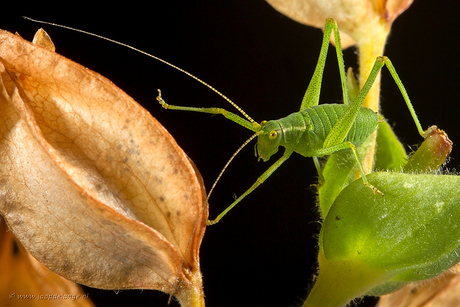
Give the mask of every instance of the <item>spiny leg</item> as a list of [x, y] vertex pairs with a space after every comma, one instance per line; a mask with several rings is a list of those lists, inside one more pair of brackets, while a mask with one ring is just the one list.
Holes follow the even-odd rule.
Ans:
[[234, 207], [244, 198], [257, 188], [260, 185], [278, 169], [290, 156], [294, 151], [286, 149], [282, 157], [273, 164], [261, 175], [251, 187], [238, 198], [229, 206], [221, 213], [218, 215], [216, 219], [207, 221], [207, 225], [213, 225], [217, 223]]
[[[424, 138], [429, 133], [431, 128], [425, 131], [423, 130], [407, 93], [392, 63], [387, 57], [379, 56], [376, 60], [368, 78], [360, 91], [350, 106], [336, 123], [329, 133], [323, 145], [324, 146], [323, 150], [328, 151], [338, 145], [344, 140], [351, 126], [354, 122], [358, 112], [365, 98], [369, 92], [379, 72], [385, 64], [398, 87], [404, 99], [418, 130], [419, 134]], [[361, 164], [358, 157], [354, 145], [348, 141], [348, 147], [351, 148], [358, 163], [358, 166], [365, 185], [370, 187], [375, 193], [379, 193], [383, 195], [384, 194], [374, 187], [368, 182]]]
[[[430, 128], [425, 131], [422, 127], [414, 109], [406, 90], [390, 59], [385, 56], [379, 56], [376, 60], [368, 78], [352, 104], [354, 108], [359, 108], [370, 90], [381, 68], [382, 68], [385, 64], [391, 75], [399, 89], [404, 99], [415, 124], [420, 135], [425, 138], [427, 134], [431, 131]], [[346, 116], [344, 114], [342, 117]]]
[[368, 181], [361, 162], [356, 151], [356, 149], [354, 145], [350, 142], [346, 142], [347, 146], [351, 149], [357, 162], [358, 167], [361, 174], [361, 176], [363, 183], [366, 187], [368, 187], [376, 194], [378, 193], [384, 196], [384, 193], [382, 192], [377, 188], [371, 184]]
[[346, 78], [345, 69], [338, 27], [336, 22], [333, 18], [328, 18], [325, 25], [323, 39], [317, 65], [301, 104], [300, 111], [316, 105], [318, 105], [325, 63], [326, 61], [328, 49], [330, 42], [330, 36], [333, 30], [334, 34], [335, 46], [337, 56], [343, 94], [343, 100], [344, 104], [348, 104], [348, 93], [346, 83]]
[[389, 58], [388, 58], [384, 56], [382, 58], [390, 73], [398, 87], [404, 99], [412, 117], [419, 133], [424, 138], [428, 135], [431, 130], [430, 128], [425, 131], [422, 127], [417, 116], [409, 97], [406, 90], [395, 69], [392, 63]]
[[378, 193], [382, 195], [383, 197], [384, 193], [382, 192], [377, 188], [368, 182], [366, 175], [361, 162], [357, 153], [356, 150], [355, 146], [349, 141], [338, 144], [329, 147], [318, 150], [317, 151], [318, 156], [330, 155], [338, 151], [345, 149], [351, 149], [353, 153], [353, 155], [357, 163], [358, 168], [360, 172], [363, 183], [365, 186], [370, 188], [374, 193], [374, 194]]
[[368, 183], [362, 164], [358, 157], [354, 146], [352, 143], [344, 141], [356, 119], [363, 102], [370, 90], [379, 72], [383, 66], [384, 62], [382, 57], [378, 57], [375, 62], [367, 80], [366, 81], [363, 87], [356, 96], [354, 100], [349, 105], [349, 106], [343, 114], [334, 125], [327, 136], [323, 144], [323, 149], [318, 151], [318, 155], [329, 155], [345, 147], [351, 148], [358, 164], [359, 170], [363, 179], [363, 183], [374, 191], [374, 193], [379, 193], [383, 195], [379, 190]]
[[375, 81], [378, 74], [383, 66], [386, 65], [395, 82], [400, 90], [403, 97], [420, 134], [424, 137], [432, 130], [424, 131], [421, 126], [412, 104], [404, 87], [391, 61], [387, 57], [379, 56], [374, 63], [373, 67], [364, 85], [348, 108], [330, 131], [324, 143], [324, 147], [328, 147], [343, 142], [351, 127], [355, 120], [361, 106]]
[[[157, 100], [165, 109], [178, 110], [197, 112], [211, 114], [218, 114], [222, 115], [226, 118], [250, 130], [255, 132], [260, 130], [260, 125], [251, 119], [251, 121], [245, 119], [231, 112], [221, 108], [205, 108], [182, 106], [170, 105], [164, 101], [161, 95], [161, 92], [158, 88], [158, 93]], [[239, 108], [237, 109], [248, 118], [251, 118]]]
[[380, 70], [384, 64], [382, 57], [378, 57], [375, 62], [367, 80], [353, 102], [349, 106], [343, 114], [335, 124], [327, 136], [323, 145], [324, 148], [330, 147], [343, 142], [355, 120], [364, 100], [369, 92]]

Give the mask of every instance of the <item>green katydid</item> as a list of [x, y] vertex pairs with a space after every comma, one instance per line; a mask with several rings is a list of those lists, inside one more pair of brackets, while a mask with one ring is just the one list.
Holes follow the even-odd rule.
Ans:
[[[355, 148], [361, 144], [377, 129], [379, 118], [377, 114], [371, 110], [362, 106], [364, 100], [375, 80], [381, 68], [386, 65], [401, 92], [418, 130], [423, 137], [426, 133], [422, 128], [405, 89], [391, 62], [387, 57], [381, 56], [377, 58], [367, 80], [354, 100], [349, 102], [347, 90], [344, 64], [337, 24], [334, 19], [327, 19], [319, 59], [314, 73], [301, 104], [300, 111], [277, 120], [264, 121], [257, 123], [235, 104], [224, 96], [245, 118], [221, 108], [201, 108], [169, 105], [162, 99], [160, 90], [157, 99], [164, 108], [215, 114], [220, 114], [255, 133], [249, 140], [257, 136], [256, 156], [266, 162], [281, 146], [285, 147], [284, 154], [261, 175], [253, 185], [213, 220], [208, 220], [208, 225], [215, 224], [245, 197], [253, 191], [269, 177], [295, 152], [307, 157], [313, 158], [320, 177], [321, 173], [318, 157], [326, 156], [345, 149], [351, 149], [356, 159], [363, 183], [377, 193], [384, 194], [369, 183], [357, 154]], [[332, 31], [334, 32], [335, 45], [339, 67], [344, 104], [318, 104], [323, 72], [330, 39]]]
[[[226, 100], [240, 112], [243, 117], [221, 108], [205, 108], [169, 105], [162, 99], [160, 89], [157, 99], [164, 108], [222, 115], [228, 119], [256, 133], [245, 142], [229, 160], [212, 187], [208, 197], [227, 166], [240, 149], [257, 136], [256, 156], [266, 162], [281, 146], [285, 147], [284, 154], [261, 175], [253, 185], [213, 220], [208, 220], [208, 225], [215, 224], [244, 198], [253, 191], [269, 177], [295, 152], [307, 157], [312, 157], [321, 180], [321, 169], [318, 158], [332, 154], [341, 150], [349, 149], [353, 152], [364, 185], [372, 189], [376, 193], [384, 194], [369, 183], [355, 148], [361, 144], [377, 129], [379, 118], [377, 114], [371, 110], [362, 106], [363, 102], [381, 69], [385, 64], [400, 90], [420, 135], [425, 136], [429, 130], [425, 132], [422, 128], [405, 89], [391, 62], [387, 57], [379, 56], [376, 60], [367, 80], [353, 101], [349, 101], [344, 63], [338, 27], [334, 19], [330, 18], [326, 20], [319, 58], [312, 78], [303, 98], [299, 111], [277, 120], [256, 122], [231, 100], [210, 85], [186, 71], [160, 58], [133, 47], [108, 38], [84, 31], [60, 25], [26, 18], [33, 21], [66, 28], [101, 38], [134, 50], [157, 60], [182, 72], [211, 89]], [[343, 94], [343, 104], [318, 104], [322, 79], [330, 38], [333, 31]]]

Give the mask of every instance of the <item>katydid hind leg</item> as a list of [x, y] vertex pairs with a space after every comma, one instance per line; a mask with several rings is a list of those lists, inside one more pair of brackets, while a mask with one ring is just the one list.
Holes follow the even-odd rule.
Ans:
[[329, 155], [342, 149], [349, 148], [351, 149], [356, 160], [364, 185], [372, 189], [373, 193], [384, 194], [368, 182], [361, 162], [358, 156], [354, 145], [350, 142], [344, 142], [344, 141], [357, 117], [359, 111], [365, 98], [369, 92], [379, 72], [383, 66], [384, 62], [382, 57], [378, 57], [375, 62], [371, 71], [364, 85], [355, 98], [349, 105], [349, 106], [333, 127], [327, 136], [323, 144], [323, 149], [318, 150], [318, 154]]
[[352, 126], [355, 121], [359, 111], [377, 76], [384, 63], [382, 58], [378, 57], [375, 62], [367, 80], [355, 99], [339, 119], [334, 125], [325, 140], [323, 147], [326, 148], [342, 143], [345, 139]]
[[399, 89], [404, 99], [419, 133], [421, 136], [425, 138], [430, 129], [430, 127], [427, 131], [423, 130], [423, 129], [417, 116], [406, 90], [395, 69], [390, 59], [384, 56], [383, 61], [387, 67], [391, 75]]
[[335, 47], [337, 56], [343, 94], [343, 100], [346, 105], [348, 102], [348, 94], [347, 90], [345, 69], [338, 27], [334, 19], [329, 18], [326, 21], [321, 49], [316, 68], [312, 77], [301, 104], [300, 111], [316, 105], [318, 105], [324, 69], [327, 56], [331, 33], [334, 32]]

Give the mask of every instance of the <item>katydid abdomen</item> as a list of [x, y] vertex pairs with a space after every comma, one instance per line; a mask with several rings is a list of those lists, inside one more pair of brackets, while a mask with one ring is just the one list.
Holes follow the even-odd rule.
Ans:
[[[311, 107], [299, 112], [293, 113], [283, 118], [266, 122], [258, 133], [257, 153], [259, 158], [266, 161], [274, 154], [278, 151], [279, 146], [282, 146], [289, 150], [296, 152], [306, 157], [320, 157], [326, 155], [319, 152], [324, 149], [323, 145], [332, 128], [343, 114], [350, 106], [342, 104], [324, 104]], [[350, 142], [356, 146], [360, 145], [376, 130], [378, 123], [378, 115], [370, 109], [364, 107], [360, 107], [355, 120], [347, 134], [342, 142]]]

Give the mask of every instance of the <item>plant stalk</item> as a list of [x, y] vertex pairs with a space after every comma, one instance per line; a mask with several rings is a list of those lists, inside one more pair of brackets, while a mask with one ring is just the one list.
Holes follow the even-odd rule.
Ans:
[[[390, 30], [386, 23], [379, 17], [375, 17], [372, 21], [364, 25], [359, 28], [363, 35], [359, 33], [355, 36], [361, 38], [357, 42], [359, 69], [359, 78], [360, 88], [364, 84], [368, 77], [375, 61], [377, 57], [383, 55], [385, 43]], [[371, 109], [376, 112], [379, 112], [380, 80], [381, 80], [379, 73], [372, 87], [364, 101], [363, 106]], [[373, 170], [374, 156], [375, 158], [376, 133], [374, 133], [372, 142], [368, 149], [368, 152], [363, 161], [363, 168], [365, 173], [369, 173]]]
[[371, 289], [380, 284], [385, 278], [385, 272], [381, 270], [372, 269], [359, 262], [350, 260], [329, 262], [321, 251], [318, 257], [319, 261], [320, 273], [317, 278], [315, 284], [303, 306], [304, 307], [335, 307], [346, 306], [352, 300], [357, 297], [361, 297]]

